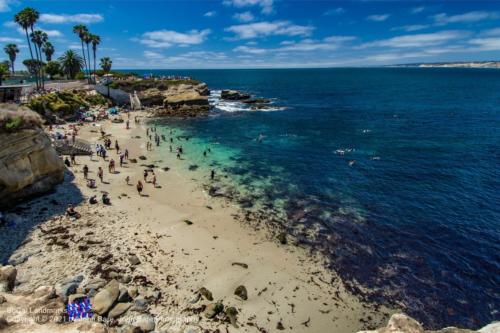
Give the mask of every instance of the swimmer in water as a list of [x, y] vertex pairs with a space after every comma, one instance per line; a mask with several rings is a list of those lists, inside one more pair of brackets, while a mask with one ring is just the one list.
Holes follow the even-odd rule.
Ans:
[[258, 141], [259, 143], [263, 141], [261, 140], [263, 140], [265, 136], [261, 133], [260, 133], [257, 139], [257, 143]]

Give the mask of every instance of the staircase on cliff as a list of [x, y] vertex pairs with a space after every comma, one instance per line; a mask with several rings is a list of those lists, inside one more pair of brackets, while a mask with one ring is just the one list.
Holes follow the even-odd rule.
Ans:
[[88, 142], [84, 140], [80, 139], [75, 139], [75, 141], [69, 140], [55, 140], [53, 143], [56, 150], [59, 155], [87, 155], [87, 156], [92, 154], [92, 145]]

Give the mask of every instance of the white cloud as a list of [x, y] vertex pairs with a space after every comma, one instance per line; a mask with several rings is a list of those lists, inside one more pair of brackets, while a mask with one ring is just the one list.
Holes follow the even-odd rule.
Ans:
[[274, 10], [273, 6], [274, 4], [274, 0], [223, 0], [223, 4], [229, 6], [233, 6], [239, 8], [255, 6], [257, 6], [261, 7], [261, 11], [265, 14], [269, 14], [273, 12]]
[[0, 42], [5, 43], [20, 43], [24, 40], [18, 38], [6, 37], [0, 37]]
[[366, 18], [367, 20], [375, 22], [382, 22], [387, 20], [390, 16], [390, 14], [380, 14], [378, 15], [371, 15]]
[[161, 30], [148, 32], [144, 33], [140, 39], [133, 39], [133, 41], [137, 41], [143, 44], [153, 48], [167, 48], [173, 45], [184, 46], [194, 45], [203, 43], [206, 38], [211, 32], [208, 28], [204, 30], [192, 30], [186, 33], [184, 33], [168, 30]]
[[233, 49], [233, 51], [238, 52], [253, 54], [263, 54], [268, 52], [268, 49], [259, 48], [246, 46], [247, 45], [241, 45], [243, 46], [239, 46]]
[[45, 23], [55, 24], [70, 23], [81, 23], [85, 24], [96, 23], [103, 21], [104, 17], [100, 14], [71, 14], [73, 15], [65, 14], [40, 14], [40, 22]]
[[46, 33], [48, 33], [46, 34], [50, 37], [56, 38], [61, 37], [64, 35], [58, 30], [50, 30], [40, 29], [42, 30]]
[[480, 21], [498, 19], [500, 16], [498, 12], [478, 11], [469, 12], [457, 15], [451, 15], [450, 17], [447, 13], [442, 13], [432, 16], [436, 24], [443, 25], [453, 23], [471, 23]]
[[490, 38], [478, 38], [472, 39], [468, 42], [473, 45], [476, 51], [495, 51], [500, 50], [500, 37], [492, 37]]
[[237, 39], [249, 39], [276, 35], [297, 36], [309, 36], [315, 28], [311, 26], [307, 26], [295, 25], [288, 21], [275, 21], [273, 22], [261, 22], [239, 25], [235, 25], [227, 28], [224, 30], [235, 33]]
[[206, 17], [213, 17], [217, 14], [216, 13], [215, 11], [211, 11], [207, 12], [203, 15]]
[[429, 25], [407, 25], [403, 26], [395, 27], [391, 28], [392, 31], [402, 30], [408, 32], [410, 32], [422, 30], [429, 28]]
[[281, 47], [277, 48], [271, 48], [267, 49], [263, 48], [249, 47], [245, 45], [239, 46], [232, 50], [236, 52], [254, 54], [259, 54], [281, 52], [301, 52], [324, 51], [328, 51], [338, 49], [343, 43], [357, 39], [352, 36], [331, 36], [320, 40], [305, 39], [298, 42], [292, 41], [284, 41], [280, 43]]
[[422, 12], [427, 8], [423, 6], [418, 6], [420, 7], [415, 7], [411, 9], [411, 13], [413, 14], [417, 14]]
[[250, 22], [254, 20], [255, 18], [251, 12], [247, 11], [245, 12], [233, 14], [233, 18], [241, 22]]
[[0, 0], [0, 12], [7, 12], [11, 10], [10, 5], [15, 2], [12, 0]]
[[342, 14], [346, 12], [346, 10], [345, 9], [341, 7], [336, 7], [338, 8], [333, 8], [328, 10], [323, 14], [326, 16], [330, 16]]
[[161, 59], [165, 58], [165, 56], [159, 53], [151, 51], [144, 51], [143, 54], [145, 58], [152, 59]]
[[481, 32], [481, 35], [490, 36], [500, 36], [500, 28], [494, 28], [492, 29], [486, 30]]
[[408, 48], [429, 47], [427, 46], [439, 45], [447, 42], [453, 40], [459, 39], [463, 37], [468, 34], [467, 32], [450, 30], [451, 31], [443, 31], [434, 33], [424, 34], [419, 34], [398, 36], [393, 38], [366, 43], [357, 48], [378, 47]]

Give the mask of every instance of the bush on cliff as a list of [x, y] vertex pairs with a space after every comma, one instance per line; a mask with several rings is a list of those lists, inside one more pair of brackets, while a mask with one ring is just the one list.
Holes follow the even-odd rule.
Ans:
[[25, 110], [21, 109], [17, 110], [12, 110], [4, 109], [0, 106], [0, 133], [10, 133], [18, 131], [23, 129], [27, 129], [40, 128], [42, 124], [42, 120], [40, 116], [36, 113], [30, 110]]
[[45, 118], [50, 119], [55, 115], [61, 118], [65, 118], [73, 116], [81, 107], [86, 108], [90, 106], [101, 105], [108, 105], [108, 100], [104, 97], [98, 94], [92, 95], [85, 93], [87, 92], [65, 91], [60, 92], [50, 93], [32, 99], [28, 105], [29, 108], [37, 112]]

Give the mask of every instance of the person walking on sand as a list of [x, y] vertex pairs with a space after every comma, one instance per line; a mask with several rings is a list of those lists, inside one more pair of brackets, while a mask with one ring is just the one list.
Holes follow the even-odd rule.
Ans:
[[140, 180], [139, 182], [138, 180], [137, 186], [136, 184], [136, 188], [140, 196], [142, 196], [143, 185]]
[[128, 184], [129, 186], [130, 178], [128, 175], [125, 179], [127, 186]]
[[147, 183], [148, 172], [147, 168], [146, 170], [145, 168], [143, 175], [145, 183], [146, 181]]
[[71, 159], [71, 164], [74, 165], [76, 164], [76, 157], [74, 156], [77, 156], [73, 153], [70, 155]]
[[110, 173], [114, 173], [115, 171], [115, 161], [112, 159], [111, 159], [108, 166], [109, 172]]
[[153, 176], [152, 183], [155, 189], [157, 186], [156, 180], [156, 176], [153, 171]]
[[124, 158], [128, 160], [129, 158], [129, 153], [128, 149], [125, 149], [124, 156]]
[[84, 165], [83, 169], [84, 179], [88, 179], [88, 175], [89, 169], [87, 165]]
[[98, 176], [102, 184], [103, 180], [103, 169], [100, 167], [98, 167]]
[[115, 140], [115, 149], [118, 155], [120, 148], [119, 150], [119, 145], [117, 140]]
[[130, 129], [130, 125], [129, 127], [130, 123], [128, 119], [126, 122], [126, 128], [127, 130]]

